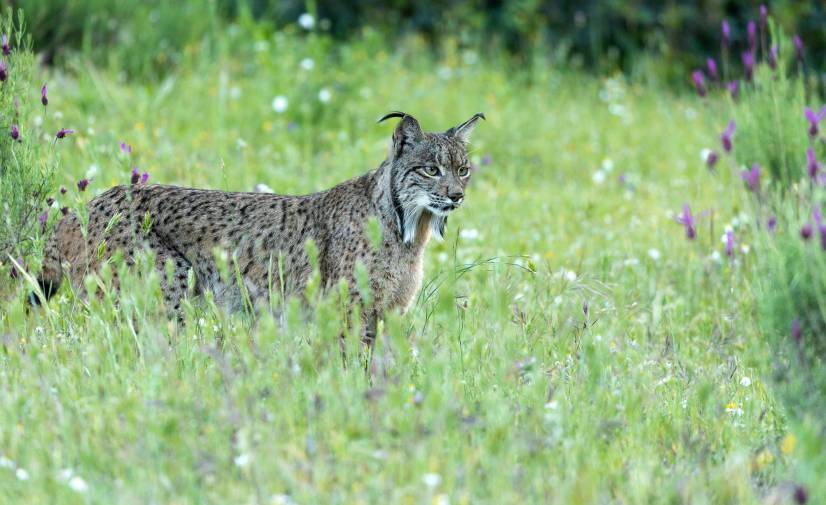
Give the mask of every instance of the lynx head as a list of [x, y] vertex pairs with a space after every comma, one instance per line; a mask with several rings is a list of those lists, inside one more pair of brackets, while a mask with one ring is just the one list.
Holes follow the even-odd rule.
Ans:
[[478, 113], [466, 121], [441, 133], [423, 133], [416, 118], [401, 112], [392, 112], [380, 118], [379, 122], [392, 118], [402, 118], [393, 134], [388, 161], [390, 165], [390, 191], [400, 233], [405, 244], [414, 240], [419, 219], [425, 212], [431, 215], [431, 230], [438, 239], [442, 238], [449, 213], [459, 207], [464, 199], [464, 192], [471, 175], [471, 167], [468, 157], [467, 148], [471, 134], [479, 118], [485, 119], [484, 114]]

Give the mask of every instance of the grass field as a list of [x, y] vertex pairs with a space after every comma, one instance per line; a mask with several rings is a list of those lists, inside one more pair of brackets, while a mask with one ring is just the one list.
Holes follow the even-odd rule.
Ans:
[[[814, 413], [790, 412], [772, 385], [777, 356], [761, 329], [755, 276], [760, 240], [752, 231], [751, 199], [735, 169], [708, 170], [700, 152], [716, 146], [732, 106], [722, 95], [703, 100], [617, 77], [595, 78], [538, 61], [527, 71], [514, 62], [456, 50], [435, 61], [413, 40], [390, 52], [368, 38], [331, 50], [327, 40], [279, 34], [272, 38], [233, 37], [230, 32], [216, 62], [193, 53], [166, 79], [148, 86], [77, 61], [67, 70], [37, 75], [49, 84], [50, 106], [31, 105], [32, 135], [46, 135], [59, 165], [56, 181], [69, 189], [54, 206], [76, 206], [115, 184], [128, 183], [132, 165], [158, 183], [247, 191], [262, 182], [282, 194], [321, 190], [380, 164], [393, 127], [374, 120], [393, 108], [415, 114], [426, 130], [443, 130], [481, 110], [487, 115], [472, 144], [476, 172], [464, 207], [451, 218], [445, 242], [431, 244], [426, 256], [425, 287], [409, 315], [387, 315], [368, 375], [357, 361], [358, 341], [350, 338], [350, 362], [343, 366], [337, 337], [340, 326], [332, 302], [321, 301], [314, 315], [301, 314], [293, 302], [282, 321], [265, 314], [254, 321], [193, 300], [182, 326], [164, 317], [155, 273], [126, 275], [124, 291], [86, 300], [65, 289], [44, 309], [26, 313], [26, 279], [9, 282], [0, 316], [0, 503], [693, 503], [773, 503], [772, 498], [807, 494], [811, 504], [826, 500], [824, 435]], [[675, 220], [686, 202], [698, 217], [696, 241]], [[738, 235], [732, 259], [720, 238], [728, 224]], [[64, 127], [77, 133], [54, 143], [52, 132]], [[92, 181], [83, 194], [75, 186], [84, 176]], [[134, 147], [129, 157], [119, 150], [122, 141]]]

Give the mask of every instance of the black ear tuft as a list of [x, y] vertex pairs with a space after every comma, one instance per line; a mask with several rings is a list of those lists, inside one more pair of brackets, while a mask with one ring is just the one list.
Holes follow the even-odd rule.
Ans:
[[486, 120], [485, 114], [480, 112], [475, 114], [468, 120], [461, 124], [446, 131], [446, 135], [457, 137], [463, 142], [467, 143], [478, 119]]
[[393, 134], [393, 147], [392, 152], [394, 157], [398, 157], [405, 150], [415, 145], [423, 139], [424, 135], [418, 122], [413, 116], [399, 111], [393, 111], [380, 118], [378, 123], [390, 118], [401, 118]]
[[402, 120], [405, 116], [409, 116], [406, 113], [398, 111], [391, 111], [380, 118], [376, 123], [380, 123], [388, 119], [393, 118], [402, 118]]

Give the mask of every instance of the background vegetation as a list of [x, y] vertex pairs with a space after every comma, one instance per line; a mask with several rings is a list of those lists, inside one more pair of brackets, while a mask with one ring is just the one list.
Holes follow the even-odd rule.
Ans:
[[[619, 58], [655, 69], [645, 73], [617, 64], [610, 50], [587, 45], [600, 57], [587, 73], [565, 37], [522, 47], [506, 43], [507, 23], [519, 23], [521, 13], [501, 13], [501, 41], [468, 38], [462, 30], [415, 31], [418, 8], [400, 6], [379, 20], [371, 3], [355, 4], [350, 19], [325, 13], [326, 3], [235, 6], [221, 3], [135, 4], [128, 13], [112, 3], [21, 3], [42, 64], [37, 65], [19, 23], [6, 16], [0, 31], [11, 35], [6, 80], [0, 83], [0, 179], [5, 235], [21, 237], [5, 247], [0, 274], [0, 503], [820, 503], [826, 488], [824, 325], [826, 318], [826, 229], [817, 218], [823, 199], [823, 132], [813, 135], [804, 108], [819, 114], [823, 101], [811, 52], [799, 63], [789, 34], [821, 13], [792, 2], [768, 6], [773, 20], [762, 30], [753, 81], [739, 64], [742, 31], [728, 66], [721, 57], [717, 18], [706, 35], [686, 35], [680, 43], [703, 48], [692, 53], [664, 41], [675, 62], [645, 44]], [[361, 366], [357, 338], [348, 338], [348, 362], [343, 365], [337, 337], [342, 327], [335, 297], [320, 297], [309, 315], [288, 300], [283, 317], [228, 314], [207, 300], [188, 303], [184, 325], [166, 319], [149, 257], [130, 272], [117, 260], [86, 282], [87, 298], [64, 287], [47, 307], [31, 311], [27, 303], [43, 239], [61, 216], [115, 184], [128, 184], [134, 167], [154, 182], [244, 191], [262, 183], [284, 194], [317, 191], [376, 166], [384, 156], [391, 128], [374, 120], [392, 108], [414, 113], [428, 130], [444, 129], [481, 109], [489, 119], [477, 129], [471, 158], [477, 168], [465, 207], [452, 218], [446, 240], [428, 247], [425, 287], [409, 315], [388, 314], [367, 374]], [[707, 71], [696, 94], [686, 70], [703, 66], [706, 47], [727, 77], [714, 81]], [[395, 15], [411, 30], [402, 37], [388, 35], [386, 28]], [[735, 12], [758, 13], [731, 5], [718, 7], [743, 31]], [[484, 21], [498, 14], [493, 6], [467, 11]], [[720, 136], [733, 120], [732, 151], [725, 151]], [[119, 296], [109, 288], [114, 269], [125, 286]], [[536, 33], [549, 31], [553, 23], [541, 18]], [[655, 76], [680, 75], [677, 87]], [[624, 12], [609, 2], [587, 7]], [[630, 26], [611, 35], [635, 38]], [[777, 60], [769, 66], [770, 47], [777, 44]], [[814, 178], [806, 149], [815, 156]], [[40, 100], [45, 81], [49, 106]]]

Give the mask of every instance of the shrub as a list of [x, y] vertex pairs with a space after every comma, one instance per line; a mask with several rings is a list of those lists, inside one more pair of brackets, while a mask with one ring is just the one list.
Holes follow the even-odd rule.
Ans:
[[0, 21], [0, 34], [6, 35], [8, 42], [8, 54], [0, 55], [6, 78], [0, 84], [0, 203], [0, 264], [5, 265], [0, 275], [15, 274], [9, 257], [24, 263], [31, 253], [40, 249], [40, 243], [50, 215], [59, 214], [59, 209], [51, 207], [57, 202], [47, 203], [47, 196], [53, 193], [53, 176], [58, 165], [54, 150], [54, 143], [44, 140], [44, 135], [50, 135], [51, 122], [46, 118], [45, 109], [40, 102], [40, 86], [34, 83], [33, 75], [35, 67], [30, 38], [24, 33], [24, 19], [21, 11], [16, 18], [9, 10]]

